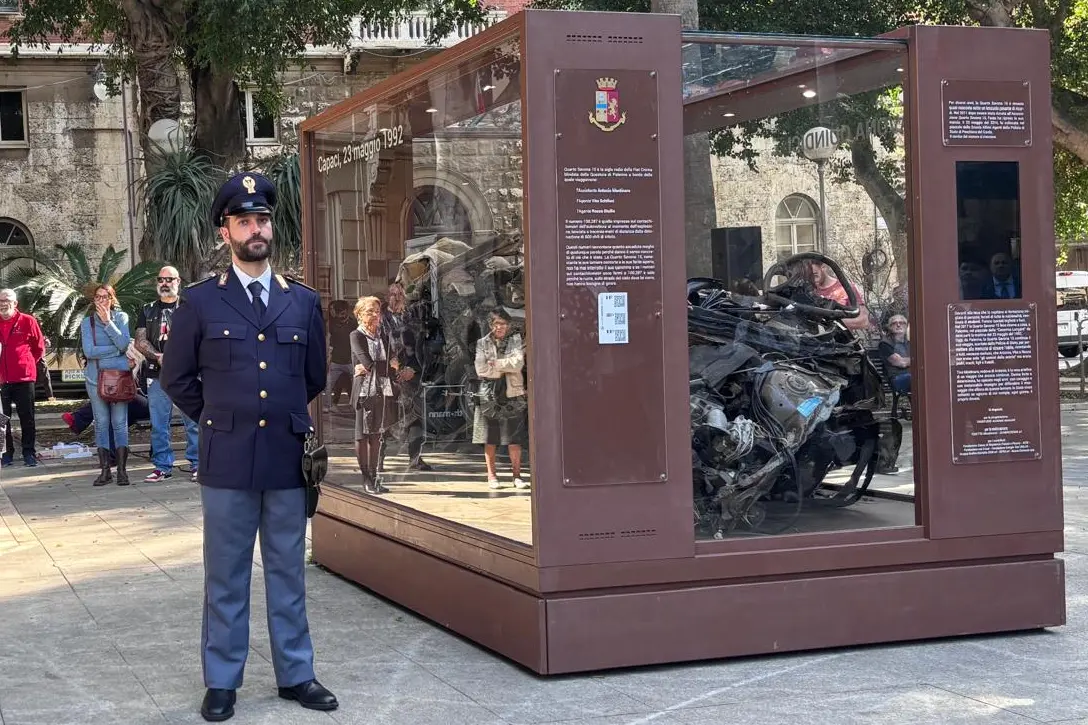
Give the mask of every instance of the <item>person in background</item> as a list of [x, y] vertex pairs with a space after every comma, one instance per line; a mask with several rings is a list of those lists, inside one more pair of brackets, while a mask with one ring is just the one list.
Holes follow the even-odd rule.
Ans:
[[[44, 354], [45, 347], [43, 335], [37, 321], [33, 316], [20, 312], [15, 291], [11, 289], [0, 289], [0, 398], [3, 414], [11, 418], [13, 404], [18, 415], [20, 425], [21, 447], [24, 464], [30, 467], [37, 466], [35, 443], [36, 433], [34, 403], [34, 393], [38, 364]], [[6, 445], [0, 464], [5, 467], [13, 464], [14, 444], [12, 426], [8, 425], [5, 437]]]
[[[404, 446], [409, 457], [408, 470], [424, 472], [433, 470], [431, 466], [423, 460], [421, 454], [424, 441], [423, 421], [417, 411], [421, 406], [416, 403], [424, 394], [422, 383], [422, 363], [415, 326], [410, 324], [406, 307], [406, 295], [402, 285], [395, 281], [388, 286], [386, 303], [381, 320], [383, 331], [398, 352], [397, 356], [400, 367], [397, 377], [399, 385], [399, 419], [393, 437]], [[382, 449], [379, 458], [379, 472], [384, 471], [384, 463], [389, 436], [383, 436]]]
[[973, 256], [962, 256], [958, 270], [960, 294], [962, 300], [973, 300], [982, 298], [984, 288], [986, 284], [986, 272], [985, 265]]
[[512, 319], [501, 306], [489, 312], [490, 332], [476, 343], [475, 370], [481, 380], [474, 417], [473, 443], [484, 445], [489, 488], [500, 489], [504, 486], [497, 477], [495, 460], [498, 445], [506, 445], [511, 459], [514, 487], [520, 489], [529, 488], [529, 484], [521, 478], [522, 446], [527, 444], [527, 413], [523, 371], [525, 361], [522, 340], [519, 334], [509, 334]]
[[359, 299], [353, 310], [360, 326], [351, 333], [352, 361], [355, 367], [351, 402], [356, 413], [355, 436], [355, 451], [362, 476], [364, 492], [374, 494], [387, 493], [378, 476], [384, 438], [397, 422], [399, 412], [396, 385], [399, 363], [389, 331], [381, 325], [382, 307], [379, 298], [371, 296]]
[[128, 315], [121, 310], [114, 290], [110, 285], [98, 283], [92, 289], [92, 312], [86, 316], [80, 325], [82, 349], [87, 360], [85, 372], [85, 384], [94, 413], [96, 442], [100, 472], [93, 485], [102, 486], [112, 482], [109, 449], [110, 443], [109, 430], [112, 429], [116, 450], [117, 484], [121, 486], [129, 485], [127, 466], [129, 449], [127, 412], [129, 403], [108, 403], [99, 396], [97, 388], [99, 370], [131, 370], [135, 365], [127, 354], [131, 340]]
[[1022, 291], [1020, 287], [1020, 281], [1014, 272], [1013, 261], [1009, 254], [1002, 252], [993, 255], [990, 261], [990, 278], [985, 280], [982, 289], [982, 299], [1016, 299], [1022, 297]]
[[[811, 277], [817, 294], [844, 306], [850, 306], [849, 298], [841, 281], [836, 278], [828, 265], [815, 261], [810, 263]], [[861, 313], [857, 317], [842, 320], [843, 325], [851, 330], [857, 331], [867, 329], [871, 323], [864, 297], [859, 287], [854, 283], [852, 287]]]
[[335, 300], [329, 304], [330, 319], [328, 324], [329, 344], [329, 371], [326, 389], [327, 401], [325, 407], [328, 411], [331, 406], [339, 406], [342, 381], [346, 379], [349, 396], [353, 372], [351, 360], [351, 350], [350, 335], [357, 328], [357, 323], [352, 317], [350, 303], [344, 300]]
[[889, 384], [894, 391], [905, 394], [911, 392], [911, 376], [910, 367], [911, 363], [909, 342], [907, 334], [908, 328], [907, 318], [901, 314], [892, 314], [885, 325], [885, 335], [878, 346], [878, 355], [884, 366], [885, 375]]
[[[145, 370], [147, 397], [151, 414], [151, 460], [155, 468], [144, 480], [148, 482], [159, 482], [171, 477], [174, 463], [174, 454], [171, 445], [170, 427], [174, 404], [162, 389], [158, 379], [163, 359], [163, 351], [169, 338], [172, 317], [178, 308], [180, 279], [178, 270], [171, 266], [165, 266], [159, 272], [157, 279], [159, 300], [142, 307], [136, 326], [136, 348], [146, 357], [147, 363]], [[198, 478], [199, 426], [182, 413], [182, 419], [186, 436], [186, 457], [190, 465], [191, 479], [195, 482]]]

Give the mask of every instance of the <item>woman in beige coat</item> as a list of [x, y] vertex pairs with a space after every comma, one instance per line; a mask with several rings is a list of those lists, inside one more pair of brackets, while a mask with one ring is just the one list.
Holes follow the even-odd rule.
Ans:
[[490, 333], [477, 342], [475, 357], [475, 370], [480, 379], [473, 429], [473, 443], [484, 445], [489, 487], [496, 490], [503, 487], [496, 474], [495, 459], [498, 445], [507, 445], [513, 471], [513, 485], [521, 490], [530, 486], [521, 477], [522, 446], [527, 444], [527, 405], [523, 374], [525, 362], [523, 344], [520, 334], [510, 334], [511, 318], [502, 308], [497, 308], [489, 314]]

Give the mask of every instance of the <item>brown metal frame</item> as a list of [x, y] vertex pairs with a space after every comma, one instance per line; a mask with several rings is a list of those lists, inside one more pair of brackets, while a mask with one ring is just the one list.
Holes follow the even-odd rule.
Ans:
[[[310, 195], [312, 132], [510, 37], [521, 37], [524, 181], [529, 357], [534, 547], [529, 547], [354, 493], [327, 487], [313, 525], [314, 560], [538, 672], [547, 673], [1058, 625], [1064, 623], [1064, 569], [1054, 553], [1063, 549], [1056, 371], [1042, 365], [1039, 380], [1045, 454], [1040, 461], [953, 467], [949, 456], [947, 318], [950, 289], [957, 289], [948, 225], [955, 229], [954, 160], [1020, 160], [1022, 177], [1040, 180], [1022, 186], [1023, 238], [1046, 240], [1052, 232], [1047, 36], [1033, 31], [913, 26], [886, 36], [908, 41], [907, 58], [878, 41], [832, 41], [866, 51], [835, 66], [836, 82], [851, 93], [870, 88], [891, 61], [906, 63], [905, 85], [912, 326], [915, 349], [916, 526], [696, 543], [691, 532], [686, 379], [665, 381], [669, 480], [661, 484], [570, 487], [562, 484], [556, 439], [560, 429], [559, 246], [556, 240], [555, 125], [554, 75], [565, 69], [664, 69], [678, 67], [681, 30], [676, 16], [526, 11], [302, 124], [304, 248], [310, 282], [317, 262]], [[941, 142], [940, 79], [1019, 79], [1031, 81], [1034, 144], [1020, 149], [945, 147]], [[684, 239], [681, 135], [710, 128], [711, 108], [725, 102], [751, 119], [787, 110], [775, 88], [798, 83], [798, 75], [771, 80], [740, 93], [699, 97], [681, 113], [678, 80], [671, 70], [658, 76], [662, 239]], [[1049, 244], [1024, 245], [1024, 291], [1040, 304], [1039, 348], [1046, 351], [1057, 345], [1053, 304], [1054, 264]], [[667, 369], [686, 369], [686, 312], [681, 294], [669, 293], [660, 301], [666, 339], [660, 362]], [[661, 255], [663, 289], [684, 289], [683, 255]], [[716, 41], [796, 44], [799, 39], [714, 35]], [[642, 538], [580, 536], [591, 525], [594, 531], [654, 531]], [[829, 625], [824, 611], [838, 613]]]

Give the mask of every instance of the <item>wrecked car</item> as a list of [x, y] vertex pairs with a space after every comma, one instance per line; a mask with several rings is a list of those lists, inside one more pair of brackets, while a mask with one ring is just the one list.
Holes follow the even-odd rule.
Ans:
[[[718, 280], [700, 277], [688, 281], [689, 372], [695, 529], [698, 538], [718, 538], [741, 533], [769, 534], [786, 532], [795, 524], [804, 507], [845, 507], [856, 503], [866, 492], [881, 461], [896, 460], [902, 437], [901, 424], [883, 413], [884, 395], [881, 379], [861, 340], [841, 322], [861, 313], [850, 282], [835, 260], [818, 253], [801, 253], [771, 266], [754, 295], [729, 290]], [[845, 306], [819, 296], [807, 271], [810, 263], [827, 264], [847, 291], [849, 301]], [[834, 486], [823, 482], [830, 471], [853, 467], [846, 484]]]

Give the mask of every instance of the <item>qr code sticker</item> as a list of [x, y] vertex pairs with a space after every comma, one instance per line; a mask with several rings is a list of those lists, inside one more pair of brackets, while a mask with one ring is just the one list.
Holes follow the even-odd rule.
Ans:
[[614, 320], [616, 325], [627, 325], [627, 317], [626, 313], [618, 313], [614, 315]]
[[615, 336], [615, 340], [618, 342], [627, 342], [627, 332], [623, 330], [618, 330], [614, 332]]
[[623, 295], [616, 295], [612, 298], [613, 308], [622, 309], [626, 307], [626, 297]]

